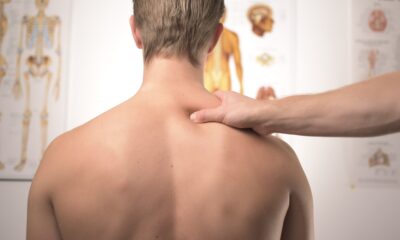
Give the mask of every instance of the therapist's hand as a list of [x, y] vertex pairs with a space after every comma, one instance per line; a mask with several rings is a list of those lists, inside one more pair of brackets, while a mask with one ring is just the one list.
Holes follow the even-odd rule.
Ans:
[[262, 118], [268, 110], [270, 107], [267, 100], [257, 100], [243, 96], [237, 93], [231, 92], [225, 92], [219, 91], [214, 94], [221, 100], [221, 104], [217, 108], [201, 110], [192, 114], [191, 116], [191, 120], [196, 123], [219, 122], [235, 128], [246, 129], [252, 129], [263, 136], [271, 133], [274, 131], [265, 127], [265, 122]]

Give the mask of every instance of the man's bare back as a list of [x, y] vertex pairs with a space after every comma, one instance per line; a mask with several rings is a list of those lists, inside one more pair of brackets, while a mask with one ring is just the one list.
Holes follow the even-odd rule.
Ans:
[[177, 240], [249, 240], [268, 239], [305, 240], [312, 239], [312, 200], [309, 186], [299, 163], [291, 149], [278, 139], [271, 137], [263, 138], [249, 131], [240, 131], [218, 124], [194, 125], [189, 118], [190, 113], [198, 109], [218, 105], [220, 101], [203, 89], [181, 86], [180, 88], [151, 84], [131, 99], [87, 124], [60, 137], [49, 148], [33, 183], [30, 195], [28, 219], [28, 239], [99, 240], [141, 240], [154, 239]]

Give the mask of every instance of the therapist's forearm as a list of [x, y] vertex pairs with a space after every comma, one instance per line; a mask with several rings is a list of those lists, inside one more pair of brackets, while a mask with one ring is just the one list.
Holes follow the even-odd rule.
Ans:
[[352, 136], [357, 137], [376, 136], [400, 131], [400, 73], [394, 73], [382, 76], [360, 83], [325, 93], [313, 95], [294, 96], [275, 101], [272, 106], [260, 107], [259, 116], [264, 128], [275, 132], [311, 136]]

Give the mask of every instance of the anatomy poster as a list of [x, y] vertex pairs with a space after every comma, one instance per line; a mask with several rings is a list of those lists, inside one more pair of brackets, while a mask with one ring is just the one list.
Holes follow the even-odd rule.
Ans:
[[[264, 99], [270, 99], [286, 96], [294, 93], [295, 41], [295, 0], [226, 0], [226, 12], [221, 21], [226, 26], [220, 40], [214, 50], [209, 56], [205, 68], [205, 86], [211, 93], [220, 90], [228, 91], [232, 90], [254, 98], [257, 96]], [[264, 86], [270, 88], [260, 92], [260, 88]]]
[[67, 88], [67, 52], [71, 1], [57, 0], [0, 0], [0, 92], [0, 179], [18, 179], [28, 180], [32, 178], [43, 156], [43, 152], [51, 141], [65, 130], [66, 118]]
[[352, 0], [352, 71], [353, 73], [352, 78], [356, 81], [361, 81], [379, 75], [386, 73], [400, 70], [400, 59], [399, 55], [400, 51], [400, 0]]
[[352, 155], [353, 159], [351, 169], [351, 186], [357, 188], [357, 187], [390, 188], [396, 188], [400, 187], [400, 136], [397, 134], [389, 136], [375, 138], [359, 139], [352, 144]]
[[[351, 38], [352, 60], [352, 78], [356, 83], [386, 73], [400, 70], [400, 0], [352, 0], [351, 12], [352, 12]], [[354, 187], [400, 187], [400, 134], [375, 138], [370, 138], [355, 140], [351, 150], [353, 160], [350, 167], [351, 179], [351, 185]]]

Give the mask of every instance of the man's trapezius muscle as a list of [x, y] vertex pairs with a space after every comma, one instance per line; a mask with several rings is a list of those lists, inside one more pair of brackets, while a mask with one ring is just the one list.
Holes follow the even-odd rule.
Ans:
[[[38, 12], [36, 16], [23, 16], [19, 41], [19, 46], [17, 62], [17, 75], [13, 90], [13, 93], [16, 99], [20, 99], [22, 95], [22, 86], [20, 76], [22, 56], [26, 47], [30, 54], [26, 59], [26, 71], [23, 72], [24, 88], [25, 92], [24, 95], [25, 103], [22, 126], [22, 140], [20, 161], [15, 167], [15, 171], [22, 171], [27, 163], [27, 152], [29, 136], [29, 130], [32, 116], [31, 99], [31, 79], [45, 80], [45, 91], [42, 108], [40, 116], [41, 120], [41, 136], [42, 154], [47, 146], [47, 135], [49, 121], [48, 104], [49, 93], [53, 78], [56, 80], [54, 87], [54, 95], [56, 100], [58, 99], [60, 92], [61, 66], [61, 22], [58, 16], [47, 16], [45, 12], [50, 0], [35, 0], [36, 5]], [[52, 71], [52, 60], [50, 56], [50, 52], [54, 52], [58, 59], [57, 72], [55, 76]]]
[[[232, 90], [232, 86], [230, 69], [229, 60], [233, 56], [235, 64], [237, 76], [239, 81], [240, 89], [240, 93], [243, 94], [244, 93], [243, 82], [243, 70], [241, 60], [241, 56], [239, 44], [239, 38], [237, 34], [225, 28], [221, 35], [220, 40], [217, 44], [213, 51], [209, 55], [206, 63], [205, 70], [204, 85], [208, 91], [213, 92], [220, 90], [224, 91], [228, 91]], [[226, 15], [220, 20], [224, 23]]]
[[49, 148], [33, 183], [29, 199], [28, 232], [29, 240], [50, 239], [77, 240], [81, 239], [116, 240], [145, 240], [149, 239], [186, 240], [259, 240], [307, 240], [312, 239], [312, 199], [307, 181], [296, 157], [289, 147], [276, 138], [259, 136], [251, 132], [240, 131], [218, 124], [194, 125], [189, 119], [190, 112], [206, 106], [216, 106], [219, 101], [205, 90], [195, 91], [184, 86], [183, 81], [175, 81], [181, 88], [167, 87], [173, 79], [167, 79], [163, 85], [145, 87], [132, 99], [85, 125], [57, 139]]

